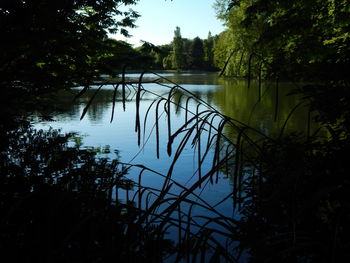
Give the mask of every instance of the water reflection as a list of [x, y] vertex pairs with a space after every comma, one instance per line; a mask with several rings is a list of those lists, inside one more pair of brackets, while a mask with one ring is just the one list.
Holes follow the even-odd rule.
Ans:
[[[286, 131], [306, 132], [308, 125], [309, 111], [306, 103], [300, 106], [296, 109], [293, 108], [300, 103], [301, 97], [292, 93], [297, 86], [291, 83], [279, 83], [278, 90], [276, 94], [276, 84], [271, 82], [263, 82], [260, 92], [256, 81], [252, 81], [250, 88], [248, 90], [246, 81], [241, 79], [222, 79], [211, 73], [205, 75], [202, 73], [192, 74], [180, 74], [170, 73], [165, 76], [192, 93], [197, 97], [204, 100], [224, 114], [232, 118], [240, 121], [270, 136], [276, 135], [287, 120]], [[62, 120], [77, 119], [81, 113], [81, 108], [86, 105], [95, 92], [95, 89], [90, 89], [84, 96], [74, 103], [72, 100], [74, 94], [67, 92], [60, 92], [55, 99], [56, 106], [54, 111], [42, 111], [36, 115], [49, 115], [55, 118], [58, 122]], [[102, 120], [111, 114], [111, 109], [113, 97], [113, 86], [107, 86], [100, 90], [88, 110], [87, 116], [90, 123], [98, 124], [103, 124]], [[161, 86], [153, 84], [144, 84], [144, 88], [161, 95], [166, 95], [169, 90]], [[174, 96], [175, 102], [184, 107], [186, 100], [180, 90]], [[154, 96], [146, 94], [141, 98], [144, 104], [154, 99]], [[135, 93], [131, 91], [127, 91], [130, 93], [127, 100], [131, 101], [135, 99]], [[116, 99], [117, 103], [121, 104], [121, 90], [119, 90]], [[176, 112], [179, 113], [179, 107], [176, 107]], [[316, 124], [312, 123], [312, 128], [315, 128]], [[129, 74], [133, 76], [140, 76], [136, 74]], [[134, 118], [131, 114], [129, 118]]]
[[[266, 82], [262, 83], [260, 93], [258, 83], [253, 81], [248, 90], [246, 80], [224, 79], [220, 81], [222, 88], [218, 89], [213, 95], [215, 103], [218, 105], [221, 112], [254, 128], [264, 133], [265, 135], [273, 137], [279, 134], [286, 122], [286, 133], [295, 132], [306, 133], [308, 128], [309, 110], [306, 101], [300, 104], [302, 97], [292, 92], [298, 87], [294, 84], [290, 83], [279, 83], [277, 92], [276, 89], [276, 83], [270, 82]], [[315, 130], [317, 125], [311, 122], [311, 129]], [[298, 108], [294, 108], [299, 104]]]
[[[278, 133], [280, 128], [295, 105], [299, 103], [299, 98], [296, 96], [284, 96], [294, 88], [292, 84], [284, 83], [280, 83], [279, 88], [279, 101], [278, 106], [277, 121], [275, 121], [275, 106], [276, 104], [275, 83], [263, 83], [261, 90], [262, 96], [261, 102], [257, 103], [259, 98], [258, 93], [257, 82], [253, 82], [249, 90], [246, 88], [246, 84], [244, 80], [221, 79], [214, 73], [207, 74], [203, 73], [189, 74], [165, 73], [164, 76], [174, 82], [180, 84], [225, 114], [233, 118], [248, 124], [260, 130], [269, 135]], [[73, 103], [74, 94], [67, 92], [61, 92], [51, 99], [50, 107], [44, 107], [39, 111], [33, 113], [32, 116], [38, 119], [53, 119], [57, 122], [53, 126], [60, 128], [59, 122], [63, 122], [67, 128], [70, 121], [78, 121], [82, 110], [95, 91], [90, 90], [86, 95]], [[94, 125], [102, 125], [107, 123], [111, 113], [112, 98], [113, 96], [112, 87], [106, 89], [102, 89], [97, 95], [94, 102], [88, 110], [87, 118], [83, 121], [85, 126]], [[308, 120], [308, 108], [301, 105], [292, 115], [286, 127], [288, 131], [305, 131]], [[165, 93], [169, 91], [153, 84], [146, 84], [145, 88], [153, 90], [160, 94]], [[135, 119], [129, 107], [130, 115], [121, 114], [130, 120]], [[150, 100], [153, 98], [147, 95], [143, 97], [143, 101]], [[137, 80], [139, 75], [135, 73], [129, 76]], [[117, 97], [117, 108], [120, 104], [120, 91]], [[187, 101], [182, 97], [182, 104]], [[177, 107], [177, 114], [181, 114]], [[180, 100], [180, 95], [176, 97]], [[152, 76], [149, 74], [144, 77]], [[73, 126], [71, 130], [75, 130]]]
[[[73, 93], [61, 93], [57, 99], [55, 110], [49, 110], [36, 114], [49, 115], [56, 121], [39, 121], [35, 127], [46, 129], [50, 126], [57, 128], [61, 128], [66, 132], [75, 131], [87, 136], [83, 138], [87, 147], [102, 147], [106, 145], [110, 145], [111, 153], [106, 153], [110, 158], [114, 149], [118, 149], [120, 153], [120, 161], [127, 163], [132, 162], [144, 165], [161, 173], [166, 174], [172, 163], [173, 157], [169, 158], [167, 154], [167, 129], [164, 106], [164, 102], [159, 105], [159, 129], [160, 133], [159, 143], [156, 139], [154, 125], [156, 119], [155, 112], [155, 106], [150, 110], [145, 127], [147, 131], [145, 135], [145, 147], [140, 148], [137, 144], [137, 135], [134, 131], [136, 111], [134, 93], [130, 92], [126, 102], [126, 109], [124, 113], [120, 90], [118, 91], [116, 99], [115, 120], [110, 124], [113, 101], [113, 90], [111, 86], [100, 90], [87, 111], [86, 117], [80, 122], [80, 117], [84, 108], [89, 102], [97, 87], [87, 92], [84, 96], [73, 102]], [[287, 83], [280, 83], [277, 95], [274, 83], [264, 83], [261, 88], [261, 101], [259, 102], [259, 93], [257, 83], [253, 82], [249, 90], [244, 80], [236, 80], [218, 79], [215, 74], [204, 74], [184, 75], [174, 74], [166, 77], [179, 84], [226, 115], [248, 124], [269, 136], [273, 136], [279, 133], [290, 113], [300, 100], [298, 96], [286, 96], [294, 86]], [[198, 178], [196, 161], [196, 145], [187, 145], [175, 165], [172, 176], [180, 185], [191, 186]], [[224, 170], [220, 175], [220, 180], [214, 185], [207, 184], [201, 189], [195, 189], [197, 193], [210, 204], [215, 204], [231, 194], [233, 181], [227, 180]], [[291, 116], [287, 124], [285, 132], [305, 132], [308, 126], [308, 108], [301, 105]], [[176, 92], [173, 99], [179, 106], [171, 106], [175, 113], [171, 115], [173, 132], [184, 123], [186, 116], [182, 108], [186, 108], [187, 99], [182, 92]], [[145, 173], [142, 178], [143, 184], [150, 188], [159, 189], [163, 187], [164, 178]], [[145, 115], [156, 96], [146, 92], [142, 97], [140, 105], [141, 119], [145, 121]], [[159, 85], [148, 83], [143, 87], [159, 95], [167, 95], [169, 89]], [[232, 216], [232, 203], [228, 198], [229, 202], [222, 202], [217, 208], [223, 215]], [[207, 161], [202, 163], [203, 174], [211, 168], [214, 150], [210, 150], [207, 156]], [[196, 113], [197, 103], [190, 99], [187, 109]], [[226, 127], [226, 132], [233, 142], [237, 136], [233, 131]], [[137, 180], [138, 174], [131, 171], [127, 178]], [[157, 159], [155, 150], [157, 143], [160, 147], [160, 158]], [[198, 209], [195, 215], [208, 213], [206, 211]], [[185, 205], [182, 211], [188, 211], [189, 205]], [[174, 142], [174, 148], [179, 145], [180, 141]], [[180, 192], [179, 187], [172, 190]], [[235, 165], [230, 165], [229, 169], [233, 169]], [[275, 102], [278, 94], [278, 104]]]
[[[146, 126], [147, 146], [139, 153], [140, 149], [137, 145], [137, 136], [134, 131], [136, 111], [135, 106], [135, 93], [132, 88], [128, 93], [125, 113], [122, 104], [121, 89], [117, 91], [114, 122], [110, 123], [113, 101], [113, 86], [107, 86], [99, 91], [87, 111], [86, 117], [80, 122], [80, 117], [84, 108], [88, 103], [95, 92], [97, 87], [88, 90], [84, 96], [73, 102], [74, 93], [62, 92], [55, 99], [55, 107], [48, 108], [44, 111], [32, 115], [37, 117], [41, 115], [50, 116], [55, 122], [40, 121], [36, 124], [39, 129], [51, 126], [55, 128], [62, 128], [64, 132], [76, 131], [83, 135], [88, 135], [85, 139], [86, 145], [92, 147], [110, 145], [111, 149], [120, 149], [123, 161], [127, 162], [131, 160], [136, 161], [165, 172], [171, 160], [164, 158], [158, 160], [155, 156], [155, 137], [154, 133], [155, 113], [155, 105], [151, 106], [156, 94], [166, 97], [169, 89], [157, 84], [144, 84], [144, 88], [155, 94], [144, 93], [140, 104], [141, 120], [144, 121], [146, 113], [149, 109]], [[277, 94], [274, 83], [263, 83], [261, 90], [261, 98], [259, 102], [259, 92], [257, 83], [253, 82], [248, 90], [245, 80], [220, 79], [213, 73], [208, 74], [198, 73], [191, 75], [174, 74], [169, 77], [177, 83], [227, 116], [240, 121], [260, 131], [268, 136], [277, 136], [285, 124], [285, 133], [294, 132], [306, 132], [309, 127], [308, 118], [309, 113], [308, 108], [304, 104], [295, 109], [293, 108], [300, 103], [300, 98], [296, 95], [286, 96], [296, 87], [291, 84], [285, 83], [280, 83]], [[197, 103], [187, 98], [183, 92], [178, 91], [174, 93], [173, 101], [178, 105], [171, 107], [174, 111], [173, 122], [173, 130], [182, 125], [186, 117], [183, 109], [187, 107], [191, 112], [196, 112]], [[160, 122], [160, 142], [162, 155], [166, 155], [167, 138], [166, 133], [165, 116], [163, 112]], [[187, 159], [184, 163], [187, 169], [179, 169], [180, 174], [193, 174], [191, 160]], [[237, 135], [228, 125], [225, 131], [233, 142]], [[193, 149], [189, 147], [184, 151], [183, 156], [193, 156]], [[160, 115], [164, 110], [163, 104], [160, 104]], [[311, 129], [315, 129], [317, 125], [311, 124]], [[278, 105], [275, 101], [278, 94]], [[79, 91], [74, 89], [75, 94]]]

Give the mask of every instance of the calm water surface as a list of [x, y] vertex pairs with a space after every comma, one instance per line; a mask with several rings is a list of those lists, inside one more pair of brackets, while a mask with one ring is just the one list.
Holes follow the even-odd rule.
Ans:
[[[114, 158], [118, 157], [120, 162], [136, 164], [141, 164], [166, 175], [174, 156], [168, 157], [166, 149], [168, 139], [166, 117], [163, 104], [159, 107], [160, 143], [160, 158], [156, 159], [155, 105], [153, 105], [148, 115], [145, 133], [141, 140], [141, 147], [137, 143], [137, 133], [135, 133], [135, 121], [136, 115], [135, 94], [130, 91], [126, 104], [126, 108], [124, 112], [120, 94], [117, 97], [114, 120], [110, 123], [113, 101], [113, 86], [104, 86], [98, 93], [83, 119], [80, 118], [84, 108], [95, 91], [96, 87], [89, 91], [81, 98], [73, 102], [74, 95], [78, 90], [60, 93], [55, 100], [54, 111], [40, 112], [33, 114], [36, 128], [43, 129], [55, 128], [60, 129], [64, 132], [77, 132], [77, 137], [73, 143], [79, 143], [83, 147], [92, 148], [99, 151], [102, 157]], [[224, 114], [249, 125], [269, 136], [274, 136], [279, 133], [291, 111], [301, 101], [296, 95], [286, 96], [297, 86], [281, 82], [277, 91], [274, 83], [263, 83], [260, 92], [257, 83], [253, 82], [248, 90], [246, 81], [234, 79], [220, 79], [213, 73], [188, 73], [184, 74], [166, 73], [164, 77], [182, 86]], [[189, 142], [175, 166], [172, 178], [186, 187], [190, 186], [198, 179], [196, 150]], [[232, 191], [232, 184], [230, 178], [224, 174], [220, 174], [220, 179], [217, 184], [207, 184], [197, 191], [205, 200], [212, 204], [216, 204]], [[293, 131], [306, 132], [307, 128], [308, 110], [306, 106], [300, 106], [294, 110], [286, 126], [286, 132]], [[154, 174], [145, 172], [142, 176], [142, 184], [159, 189], [162, 185], [164, 179]], [[172, 132], [183, 124], [185, 119], [185, 111], [172, 105]], [[155, 97], [151, 94], [145, 93], [142, 98], [140, 105], [141, 119], [141, 126], [143, 127], [145, 114]], [[167, 98], [168, 88], [155, 84], [144, 84], [144, 88]], [[218, 207], [219, 211], [227, 215], [232, 215], [232, 201], [228, 200]], [[202, 166], [203, 174], [211, 168], [214, 150], [211, 150]], [[137, 181], [138, 171], [131, 170], [127, 176]], [[189, 106], [191, 111], [195, 112], [197, 104], [191, 100]], [[174, 97], [183, 107], [186, 101], [175, 95]], [[233, 131], [225, 130], [227, 136], [232, 137], [236, 136]], [[41, 116], [51, 116], [51, 121], [43, 121]], [[156, 77], [147, 73], [144, 78], [149, 80]], [[139, 74], [129, 74], [129, 78], [137, 78]], [[120, 198], [125, 200], [125, 195], [121, 191]], [[172, 191], [176, 192], [181, 190], [174, 187]], [[181, 138], [174, 142], [175, 146], [179, 143]], [[196, 213], [201, 213], [200, 208]]]

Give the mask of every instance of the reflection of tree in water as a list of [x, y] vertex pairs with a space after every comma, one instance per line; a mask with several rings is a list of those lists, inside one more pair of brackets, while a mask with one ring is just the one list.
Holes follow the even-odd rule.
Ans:
[[[276, 94], [276, 83], [270, 82], [263, 83], [261, 89], [261, 100], [259, 103], [259, 92], [258, 83], [252, 81], [250, 88], [247, 88], [247, 84], [246, 80], [232, 79], [223, 80], [224, 87], [218, 90], [214, 95], [214, 100], [220, 107], [221, 112], [252, 127], [257, 129], [270, 136], [274, 136], [279, 134], [283, 125], [288, 118], [293, 108], [301, 102], [300, 96], [294, 95], [289, 95], [296, 87], [289, 83], [280, 83]], [[290, 117], [287, 124], [286, 129], [290, 131], [302, 132], [306, 132], [308, 121], [308, 108], [305, 104], [297, 107]], [[318, 125], [311, 123], [313, 129], [316, 130]], [[278, 100], [275, 99], [278, 95]], [[277, 105], [277, 114], [276, 112]]]
[[[16, 129], [12, 129], [1, 134], [0, 191], [0, 220], [1, 249], [7, 253], [2, 258], [11, 258], [11, 262], [107, 262], [114, 260], [122, 260], [141, 261], [156, 255], [161, 256], [159, 241], [154, 241], [151, 231], [147, 231], [136, 223], [138, 213], [134, 206], [117, 202], [116, 187], [124, 189], [132, 187], [133, 183], [124, 177], [124, 173], [117, 164], [117, 160], [110, 161], [102, 158], [96, 158], [96, 152], [71, 146], [69, 142], [75, 136], [71, 134], [62, 134], [56, 130], [43, 131], [33, 129], [24, 123]], [[162, 241], [163, 249], [168, 243]], [[133, 246], [136, 239], [137, 245]]]

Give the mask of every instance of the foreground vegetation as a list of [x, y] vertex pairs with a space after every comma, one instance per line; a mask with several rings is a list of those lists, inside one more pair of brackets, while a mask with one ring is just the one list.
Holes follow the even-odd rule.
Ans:
[[219, 36], [218, 43], [217, 56], [222, 56], [223, 73], [227, 75], [241, 75], [260, 79], [264, 77], [276, 80], [276, 87], [279, 79], [298, 81], [312, 81], [312, 84], [299, 84], [298, 90], [309, 104], [310, 110], [316, 113], [315, 119], [327, 130], [329, 135], [324, 137], [317, 133], [304, 136], [297, 134], [284, 135], [273, 139], [263, 140], [261, 151], [253, 163], [259, 165], [257, 175], [251, 177], [245, 188], [249, 197], [243, 204], [242, 212], [244, 216], [242, 220], [241, 245], [249, 247], [251, 256], [249, 262], [340, 262], [349, 258], [348, 248], [350, 243], [348, 238], [349, 212], [348, 200], [349, 182], [347, 176], [348, 167], [347, 156], [349, 149], [349, 117], [350, 85], [348, 72], [349, 64], [349, 4], [345, 1], [280, 1], [274, 2], [261, 0], [255, 1], [245, 1], [217, 0], [216, 6], [220, 18], [227, 23], [228, 29]]

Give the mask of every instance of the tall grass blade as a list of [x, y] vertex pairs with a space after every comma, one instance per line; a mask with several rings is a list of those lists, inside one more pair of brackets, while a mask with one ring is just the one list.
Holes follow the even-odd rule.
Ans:
[[223, 76], [229, 63], [231, 59], [234, 54], [235, 53], [239, 50], [237, 49], [233, 50], [232, 50], [230, 54], [225, 62], [225, 63], [219, 75], [219, 77]]
[[188, 97], [186, 101], [185, 114], [185, 123], [189, 122], [188, 121], [188, 112], [189, 112], [188, 108], [189, 100], [194, 98], [190, 97]]
[[248, 81], [248, 88], [250, 88], [251, 80], [251, 66], [253, 55], [253, 53], [251, 53], [248, 60], [248, 77], [247, 75]]
[[161, 158], [160, 157], [159, 148], [159, 104], [164, 100], [166, 99], [160, 99], [157, 104], [156, 107], [155, 123], [156, 125], [156, 151], [157, 159]]
[[278, 116], [279, 100], [279, 81], [277, 77], [276, 81], [275, 90], [275, 111], [274, 120], [276, 123]]
[[309, 106], [308, 113], [307, 128], [307, 137], [308, 141], [310, 139], [311, 129], [311, 113], [312, 111], [310, 107]]
[[261, 86], [262, 82], [262, 70], [263, 62], [260, 62], [258, 76], [258, 101], [261, 102], [262, 94]]
[[[220, 160], [220, 141], [223, 130], [225, 125], [228, 121], [228, 119], [223, 119], [220, 123], [218, 129], [216, 143], [214, 156], [213, 160], [213, 164], [212, 167], [214, 167], [219, 164]], [[216, 172], [216, 181], [218, 181], [218, 176], [220, 167], [219, 169], [219, 166]], [[212, 184], [213, 182], [213, 180], [211, 176], [210, 180]]]
[[96, 96], [98, 92], [99, 92], [103, 85], [100, 85], [98, 89], [95, 92], [88, 102], [84, 109], [83, 108], [82, 116], [81, 114], [80, 120], [82, 120], [86, 114], [92, 102]]
[[244, 54], [245, 54], [244, 50], [242, 50], [240, 59], [237, 71], [237, 74], [238, 76], [241, 75], [241, 67], [243, 60]]
[[126, 77], [125, 77], [127, 65], [126, 64], [123, 68], [122, 75], [122, 95], [123, 111], [127, 110], [126, 109], [126, 90], [125, 92], [126, 86], [126, 80], [125, 82]]
[[158, 100], [153, 100], [149, 107], [148, 108], [145, 115], [143, 123], [143, 145], [145, 145], [145, 141], [144, 140], [146, 136], [145, 137], [146, 129], [148, 115], [152, 107], [157, 101]]
[[292, 116], [295, 111], [303, 104], [304, 104], [304, 101], [302, 101], [300, 102], [292, 108], [292, 109], [289, 113], [280, 131], [279, 138], [281, 138], [284, 132], [286, 127], [289, 120]]
[[141, 190], [142, 182], [141, 183], [142, 179], [142, 174], [144, 173], [145, 169], [141, 169], [141, 170], [138, 177], [138, 188], [139, 186], [138, 192], [139, 190], [138, 197], [138, 208], [140, 212], [142, 208], [142, 194]]
[[85, 93], [90, 87], [89, 85], [85, 85], [83, 89], [80, 91], [79, 92], [73, 99], [73, 102], [77, 100], [79, 98], [85, 94]]
[[234, 209], [236, 208], [237, 204], [238, 197], [238, 193], [240, 190], [240, 185], [239, 181], [241, 176], [241, 171], [242, 161], [241, 157], [242, 145], [242, 139], [243, 133], [245, 129], [243, 128], [238, 134], [236, 142], [235, 164], [235, 167], [233, 176], [234, 182], [233, 188], [233, 193]]
[[[178, 88], [177, 84], [176, 86], [172, 87], [168, 95], [167, 104], [166, 102], [167, 108], [167, 119], [168, 137], [168, 142], [170, 141], [171, 137], [171, 99], [173, 91], [177, 88]], [[172, 149], [171, 144], [168, 143], [167, 146], [167, 150], [168, 156], [171, 156], [172, 152]]]
[[112, 106], [112, 111], [110, 123], [112, 123], [112, 122], [114, 118], [115, 108], [116, 100], [117, 92], [119, 85], [118, 83], [116, 86], [113, 86], [114, 88], [112, 103], [113, 103]]
[[[198, 104], [196, 110], [196, 114], [197, 118], [196, 122], [197, 138], [197, 150], [198, 150], [197, 154], [198, 170], [198, 180], [201, 181], [202, 171], [201, 164], [201, 133], [200, 135], [201, 130], [199, 126], [200, 122], [199, 117], [199, 110], [200, 104]], [[199, 188], [201, 188], [201, 184], [200, 183]]]
[[146, 72], [147, 71], [145, 71], [141, 73], [139, 80], [138, 87], [136, 95], [136, 115], [135, 128], [135, 132], [137, 132], [138, 138], [138, 146], [140, 146], [141, 142], [141, 132], [140, 115], [140, 101], [142, 86], [142, 81], [143, 77]]

